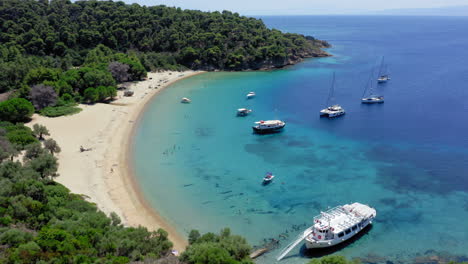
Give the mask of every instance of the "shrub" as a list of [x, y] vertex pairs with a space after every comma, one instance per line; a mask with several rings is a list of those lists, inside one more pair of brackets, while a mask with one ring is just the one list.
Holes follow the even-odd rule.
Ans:
[[79, 113], [82, 109], [78, 107], [77, 107], [75, 103], [70, 103], [72, 104], [68, 104], [61, 106], [47, 107], [41, 110], [40, 113], [41, 115], [49, 117], [56, 117], [68, 115], [71, 115]]

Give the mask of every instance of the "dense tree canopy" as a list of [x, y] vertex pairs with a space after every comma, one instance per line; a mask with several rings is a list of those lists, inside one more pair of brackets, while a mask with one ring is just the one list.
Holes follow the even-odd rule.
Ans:
[[81, 65], [84, 61], [91, 62], [86, 56], [88, 51], [101, 44], [115, 51], [124, 53], [133, 50], [143, 53], [146, 66], [157, 67], [171, 62], [163, 57], [167, 54], [173, 56], [176, 62], [190, 68], [206, 67], [224, 69], [258, 68], [266, 64], [273, 62], [279, 66], [292, 58], [323, 54], [319, 49], [325, 43], [297, 34], [285, 34], [277, 30], [268, 29], [261, 20], [245, 17], [226, 11], [212, 13], [161, 6], [141, 6], [136, 4], [128, 5], [122, 2], [102, 1], [77, 1], [73, 3], [68, 0], [39, 1], [31, 0], [2, 0], [3, 4], [0, 8], [1, 27], [0, 42], [7, 44], [6, 47], [18, 47], [12, 52], [43, 56], [50, 56], [62, 58], [61, 64]]
[[0, 103], [0, 120], [5, 121], [17, 122], [26, 121], [31, 117], [34, 112], [34, 108], [32, 104], [28, 101], [24, 99], [20, 98], [15, 98]]

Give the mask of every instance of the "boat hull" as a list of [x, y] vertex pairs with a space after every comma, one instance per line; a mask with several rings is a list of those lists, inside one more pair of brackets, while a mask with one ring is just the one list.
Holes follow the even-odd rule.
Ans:
[[365, 99], [361, 100], [361, 103], [366, 104], [375, 104], [384, 103], [384, 100], [383, 99], [375, 100], [363, 100]]
[[342, 116], [346, 113], [344, 112], [332, 112], [334, 113], [326, 112], [320, 112], [320, 116], [325, 117], [332, 118]]
[[353, 237], [359, 233], [369, 225], [373, 223], [372, 222], [373, 218], [370, 218], [363, 222], [362, 221], [361, 227], [354, 231], [352, 231], [348, 234], [346, 234], [342, 237], [329, 240], [317, 240], [306, 238], [305, 241], [305, 245], [307, 249], [326, 248], [334, 246], [344, 242]]
[[280, 126], [271, 128], [264, 128], [260, 129], [255, 126], [252, 127], [254, 133], [259, 134], [269, 134], [281, 132], [285, 126], [286, 125], [284, 125]]

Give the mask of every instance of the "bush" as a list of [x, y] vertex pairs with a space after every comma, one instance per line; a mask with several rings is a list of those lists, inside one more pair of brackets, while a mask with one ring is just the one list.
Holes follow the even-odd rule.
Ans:
[[209, 264], [240, 263], [254, 263], [250, 260], [249, 255], [251, 248], [243, 237], [231, 235], [229, 228], [226, 228], [221, 231], [219, 235], [212, 233], [207, 233], [201, 236], [197, 230], [193, 230], [190, 232], [189, 239], [190, 244], [186, 251], [182, 254], [181, 259], [191, 264], [205, 263]]
[[34, 112], [34, 107], [30, 102], [25, 99], [21, 98], [14, 98], [0, 103], [0, 120], [5, 121], [14, 122], [12, 123], [27, 121], [30, 119]]
[[77, 114], [77, 113], [81, 112], [82, 108], [77, 107], [75, 103], [70, 103], [72, 104], [68, 104], [61, 106], [47, 107], [41, 110], [40, 113], [41, 115], [49, 117], [57, 117], [61, 116]]
[[341, 256], [327, 256], [319, 259], [315, 259], [311, 260], [308, 264], [358, 264], [361, 262], [358, 260], [347, 260], [345, 257]]

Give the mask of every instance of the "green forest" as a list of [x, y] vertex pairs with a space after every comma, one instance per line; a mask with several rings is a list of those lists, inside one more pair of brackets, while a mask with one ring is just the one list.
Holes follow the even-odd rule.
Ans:
[[[106, 102], [115, 98], [117, 85], [122, 82], [142, 80], [148, 71], [193, 69], [198, 70], [226, 70], [267, 69], [281, 67], [295, 63], [306, 57], [329, 56], [322, 48], [330, 46], [326, 42], [307, 36], [285, 33], [267, 28], [261, 20], [226, 11], [220, 12], [206, 12], [161, 6], [141, 6], [137, 4], [128, 5], [122, 2], [102, 1], [38, 0], [0, 0], [0, 94], [5, 92], [8, 98], [23, 98], [32, 103], [35, 112], [52, 117], [79, 112], [78, 103]], [[0, 116], [18, 115], [18, 102], [9, 102], [0, 107]], [[27, 115], [20, 118], [1, 119], [7, 121], [26, 121]]]

